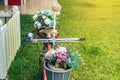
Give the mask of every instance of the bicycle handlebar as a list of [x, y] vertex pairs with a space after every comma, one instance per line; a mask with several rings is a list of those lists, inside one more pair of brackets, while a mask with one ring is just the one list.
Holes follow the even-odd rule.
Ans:
[[[27, 38], [22, 41], [26, 42], [37, 43], [52, 43], [53, 42], [53, 38], [45, 39], [43, 38], [39, 39], [35, 39], [33, 38], [33, 34], [32, 33], [28, 33], [26, 37]], [[85, 37], [80, 37], [82, 38], [55, 38], [54, 41], [57, 42], [74, 42], [81, 41], [85, 40]]]
[[[85, 38], [83, 37], [81, 38], [57, 38], [56, 37], [55, 42], [76, 42], [85, 40]], [[28, 40], [25, 42], [38, 43], [52, 43], [53, 42], [53, 38], [49, 38], [51, 39], [34, 39]]]

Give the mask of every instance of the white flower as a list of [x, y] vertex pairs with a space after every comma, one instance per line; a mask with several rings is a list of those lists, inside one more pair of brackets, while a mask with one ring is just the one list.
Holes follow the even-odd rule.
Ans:
[[42, 28], [41, 27], [41, 23], [38, 23], [37, 26], [38, 29]]
[[66, 54], [67, 50], [65, 47], [60, 46], [58, 46], [56, 50], [56, 53], [65, 52]]
[[34, 23], [36, 29], [36, 26], [39, 30], [40, 29], [42, 25], [39, 21], [35, 21]]
[[36, 21], [35, 20], [34, 25], [36, 25], [40, 22], [38, 21]]
[[34, 22], [36, 19], [37, 21], [38, 15], [38, 14], [35, 14], [33, 17]]
[[44, 23], [47, 25], [49, 25], [51, 21], [49, 18], [45, 18], [47, 19], [44, 19]]
[[42, 15], [42, 19], [46, 19], [46, 16], [44, 15]]
[[55, 50], [53, 49], [51, 49], [46, 53], [45, 58], [49, 59], [55, 54]]

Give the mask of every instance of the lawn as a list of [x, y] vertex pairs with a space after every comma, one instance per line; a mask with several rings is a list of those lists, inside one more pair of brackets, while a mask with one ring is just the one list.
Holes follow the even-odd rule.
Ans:
[[[120, 29], [120, 1], [118, 0], [67, 0], [59, 0], [60, 4], [62, 5], [62, 9], [60, 17], [58, 26], [60, 34], [60, 37], [80, 37], [84, 36], [86, 37], [86, 41], [80, 43], [60, 43], [57, 45], [61, 45], [69, 47], [71, 49], [80, 53], [84, 60], [84, 62], [83, 63], [79, 63], [79, 67], [72, 70], [71, 79], [72, 80], [120, 80]], [[22, 43], [22, 45], [16, 56], [15, 60], [12, 64], [10, 68], [8, 73], [10, 80], [35, 80], [38, 76], [38, 71], [40, 71], [39, 66], [39, 53], [36, 47], [37, 45], [41, 48], [39, 49], [42, 50], [42, 45], [40, 44], [30, 44]], [[25, 33], [30, 32], [32, 32], [34, 27], [33, 26], [32, 15], [26, 15], [21, 14], [21, 26], [22, 38], [23, 38]], [[82, 43], [85, 48], [84, 50], [81, 45], [81, 43]], [[39, 76], [41, 75], [39, 72]]]

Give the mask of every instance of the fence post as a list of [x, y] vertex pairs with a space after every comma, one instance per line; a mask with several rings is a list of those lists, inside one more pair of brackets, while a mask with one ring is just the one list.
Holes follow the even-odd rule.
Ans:
[[0, 21], [0, 27], [4, 26], [3, 25], [3, 21], [1, 19]]
[[7, 46], [5, 42], [6, 41], [5, 38], [5, 34], [6, 34], [4, 26], [3, 28], [3, 23], [1, 19], [0, 22], [0, 79], [5, 79], [7, 75], [7, 62], [6, 57], [7, 59], [6, 52], [6, 46]]
[[19, 40], [18, 38], [19, 44], [20, 47], [21, 43], [21, 36], [20, 23], [20, 12], [18, 6], [12, 6], [12, 14], [14, 15], [18, 12], [19, 13], [18, 18], [18, 23], [17, 21], [18, 25], [18, 36]]
[[19, 10], [18, 6], [12, 6], [12, 10], [13, 16], [18, 10], [19, 12]]
[[12, 6], [13, 15], [17, 13], [19, 14], [17, 17], [18, 19], [18, 23], [17, 21], [18, 25], [18, 37], [19, 47], [21, 44], [21, 34], [20, 25], [20, 12], [18, 6]]

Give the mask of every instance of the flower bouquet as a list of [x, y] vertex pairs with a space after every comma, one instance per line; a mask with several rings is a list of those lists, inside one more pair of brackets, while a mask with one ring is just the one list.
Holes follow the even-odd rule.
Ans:
[[46, 62], [47, 62], [55, 66], [55, 68], [60, 68], [65, 69], [74, 68], [78, 66], [77, 63], [77, 62], [81, 60], [82, 61], [82, 57], [81, 59], [79, 57], [78, 59], [78, 54], [76, 53], [74, 53], [65, 47], [59, 46], [55, 47], [53, 50], [53, 48], [46, 52], [45, 55]]
[[53, 23], [54, 25], [53, 17], [53, 13], [49, 10], [44, 10], [46, 11], [41, 11], [37, 13], [33, 16], [33, 20], [35, 25], [38, 29], [45, 28], [53, 27], [54, 26]]
[[49, 10], [43, 10], [45, 11], [41, 11], [37, 13], [33, 16], [34, 26], [35, 26], [35, 30], [38, 36], [41, 36], [43, 38], [49, 38], [53, 37], [53, 33], [54, 33], [56, 37], [58, 35], [58, 31], [56, 30], [53, 31], [53, 28], [55, 24], [56, 26], [56, 21], [54, 21], [54, 17], [53, 13]]

